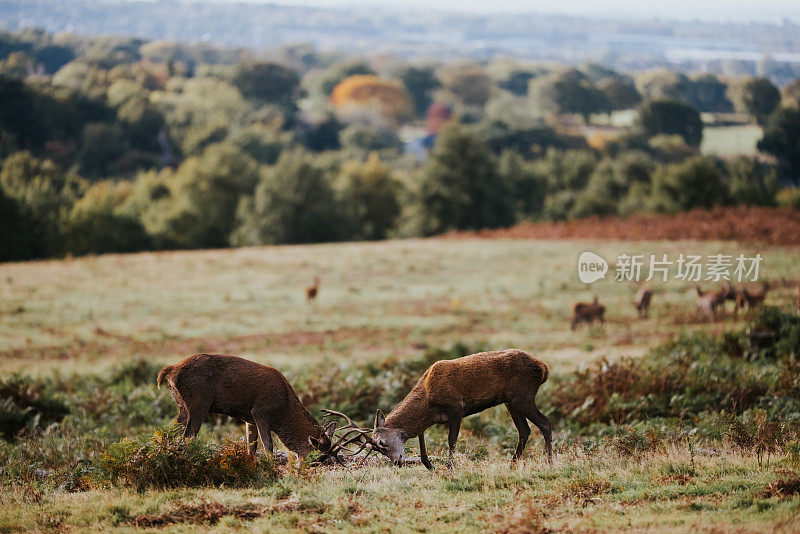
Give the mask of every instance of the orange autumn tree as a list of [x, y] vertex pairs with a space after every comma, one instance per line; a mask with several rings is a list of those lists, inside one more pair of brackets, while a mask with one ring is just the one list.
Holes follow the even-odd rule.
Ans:
[[354, 75], [345, 79], [335, 86], [330, 97], [330, 101], [340, 112], [349, 113], [365, 110], [377, 112], [384, 116], [397, 122], [401, 122], [412, 116], [412, 107], [411, 102], [404, 88], [398, 83], [382, 80], [374, 75]]

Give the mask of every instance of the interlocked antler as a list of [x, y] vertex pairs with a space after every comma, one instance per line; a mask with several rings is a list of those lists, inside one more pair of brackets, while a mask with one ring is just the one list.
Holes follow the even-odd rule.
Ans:
[[[348, 423], [344, 426], [340, 427], [335, 427], [335, 421], [325, 427], [325, 432], [331, 442], [331, 446], [327, 454], [333, 457], [338, 459], [340, 451], [346, 453], [349, 459], [353, 459], [360, 453], [366, 449], [368, 450], [367, 454], [364, 458], [368, 457], [373, 451], [385, 452], [384, 448], [377, 444], [372, 438], [372, 432], [368, 429], [362, 428], [351, 420], [347, 415], [333, 410], [323, 409], [322, 411], [326, 417], [332, 416], [344, 419]], [[358, 448], [354, 451], [347, 448], [351, 444], [356, 444]]]

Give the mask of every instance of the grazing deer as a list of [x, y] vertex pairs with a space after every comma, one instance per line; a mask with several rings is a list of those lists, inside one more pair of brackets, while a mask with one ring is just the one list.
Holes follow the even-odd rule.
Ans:
[[315, 448], [338, 460], [337, 449], [332, 442], [335, 424], [324, 429], [305, 408], [284, 376], [276, 369], [230, 355], [214, 354], [198, 354], [184, 359], [176, 364], [164, 367], [157, 375], [158, 388], [166, 381], [179, 408], [178, 423], [184, 426], [183, 439], [196, 436], [208, 412], [226, 415], [246, 423], [247, 446], [251, 454], [255, 454], [259, 435], [264, 451], [273, 453], [272, 431], [287, 448], [301, 456], [306, 456]]
[[395, 465], [402, 465], [407, 461], [403, 451], [405, 440], [418, 437], [420, 446], [420, 460], [429, 469], [433, 468], [427, 454], [424, 436], [425, 430], [436, 423], [447, 423], [449, 427], [448, 441], [451, 460], [463, 418], [500, 404], [505, 404], [519, 433], [518, 443], [513, 458], [517, 459], [522, 453], [530, 433], [527, 420], [533, 422], [543, 434], [548, 461], [552, 462], [551, 422], [536, 406], [535, 399], [538, 389], [548, 379], [549, 369], [545, 363], [518, 349], [507, 350], [479, 353], [456, 359], [439, 361], [430, 366], [407, 396], [386, 416], [378, 409], [372, 437], [377, 449], [386, 454]]
[[698, 315], [715, 322], [716, 318], [717, 307], [724, 306], [725, 301], [730, 299], [733, 290], [730, 285], [726, 285], [716, 292], [707, 291], [703, 291], [699, 286], [695, 286], [697, 297], [697, 301]]
[[602, 323], [605, 323], [604, 316], [606, 308], [598, 303], [598, 298], [595, 296], [592, 303], [587, 303], [579, 302], [574, 304], [573, 309], [573, 316], [571, 320], [571, 329], [574, 330], [582, 321], [588, 324], [598, 320]]
[[313, 285], [306, 288], [306, 296], [308, 302], [313, 301], [317, 297], [319, 289], [320, 281], [319, 277], [314, 277]]
[[645, 318], [648, 316], [649, 308], [652, 297], [652, 292], [647, 286], [643, 286], [637, 293], [634, 304], [638, 314], [639, 318]]
[[736, 310], [738, 316], [738, 309], [747, 307], [749, 309], [759, 306], [763, 303], [770, 286], [768, 282], [764, 282], [758, 290], [748, 290], [747, 288], [743, 288], [735, 292]]

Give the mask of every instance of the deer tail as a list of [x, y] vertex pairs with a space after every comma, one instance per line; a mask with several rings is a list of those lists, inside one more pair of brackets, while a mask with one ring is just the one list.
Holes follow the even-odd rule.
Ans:
[[170, 373], [175, 366], [173, 365], [164, 367], [158, 374], [157, 377], [157, 386], [160, 388], [166, 378]]

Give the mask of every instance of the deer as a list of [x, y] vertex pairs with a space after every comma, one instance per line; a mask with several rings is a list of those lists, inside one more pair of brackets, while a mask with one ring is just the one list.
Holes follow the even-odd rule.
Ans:
[[730, 299], [731, 294], [734, 292], [730, 285], [725, 285], [719, 290], [714, 292], [708, 291], [703, 291], [699, 286], [695, 286], [697, 297], [697, 302], [698, 314], [709, 320], [715, 321], [717, 308], [724, 305], [725, 301]]
[[548, 461], [552, 463], [551, 421], [536, 407], [535, 398], [539, 388], [549, 377], [549, 368], [544, 362], [517, 348], [499, 351], [483, 352], [455, 359], [437, 361], [427, 369], [406, 397], [386, 416], [378, 408], [372, 435], [373, 446], [398, 466], [410, 463], [404, 454], [404, 442], [417, 436], [419, 442], [421, 463], [430, 470], [434, 468], [427, 454], [424, 433], [427, 428], [440, 422], [448, 425], [449, 458], [451, 462], [463, 418], [504, 403], [518, 431], [518, 441], [512, 462], [521, 456], [530, 434], [528, 420], [538, 427], [544, 438]]
[[604, 314], [606, 309], [605, 306], [599, 304], [597, 296], [596, 295], [591, 303], [578, 302], [573, 305], [573, 316], [571, 320], [571, 329], [574, 330], [582, 321], [588, 324], [598, 320], [602, 323], [605, 323]]
[[634, 305], [637, 311], [639, 318], [647, 318], [652, 297], [652, 291], [647, 286], [643, 286], [638, 291], [635, 298]]
[[317, 297], [320, 285], [320, 281], [319, 276], [315, 277], [312, 285], [306, 288], [306, 300], [309, 302], [313, 301]]
[[743, 288], [735, 292], [735, 298], [736, 306], [735, 311], [738, 316], [738, 308], [746, 308], [751, 309], [761, 305], [764, 301], [767, 293], [771, 287], [768, 282], [764, 282], [758, 290], [748, 290], [747, 288]]
[[164, 368], [158, 373], [156, 382], [159, 389], [166, 381], [179, 408], [177, 422], [184, 427], [182, 439], [192, 438], [197, 435], [208, 413], [227, 415], [246, 424], [247, 449], [252, 455], [256, 454], [259, 436], [265, 453], [272, 454], [274, 445], [271, 435], [273, 431], [287, 448], [300, 456], [305, 457], [315, 449], [323, 453], [323, 459], [332, 459], [343, 464], [343, 453], [349, 443], [361, 442], [365, 447], [370, 445], [363, 432], [354, 434], [347, 427], [345, 435], [337, 436], [336, 423], [329, 423], [324, 429], [304, 406], [283, 374], [273, 367], [262, 365], [236, 356], [223, 354], [196, 354]]

